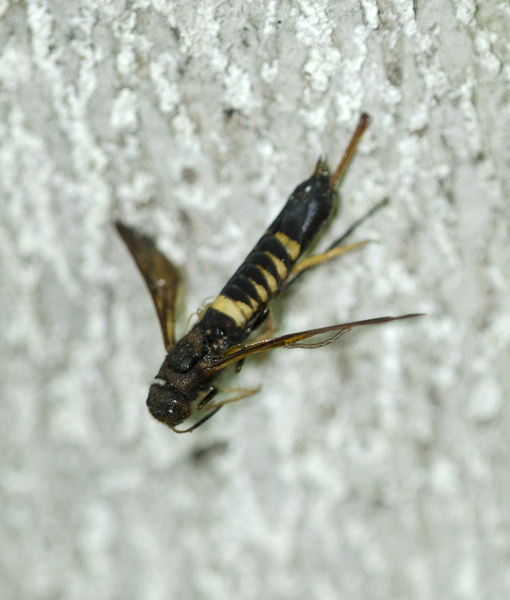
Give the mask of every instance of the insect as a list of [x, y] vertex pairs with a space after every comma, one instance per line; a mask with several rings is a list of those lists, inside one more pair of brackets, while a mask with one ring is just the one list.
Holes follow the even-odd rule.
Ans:
[[[177, 341], [175, 336], [176, 302], [181, 279], [178, 271], [157, 248], [152, 240], [117, 221], [116, 226], [139, 268], [151, 293], [160, 323], [167, 355], [149, 391], [147, 405], [152, 415], [178, 433], [191, 432], [209, 419], [224, 405], [244, 398], [258, 391], [238, 388], [222, 391], [237, 393], [225, 400], [214, 400], [220, 390], [216, 384], [227, 368], [234, 366], [237, 373], [248, 356], [277, 348], [317, 348], [332, 343], [350, 329], [416, 317], [420, 314], [411, 314], [395, 317], [384, 317], [329, 326], [247, 343], [247, 338], [264, 323], [269, 315], [269, 304], [282, 292], [287, 289], [306, 271], [323, 262], [367, 243], [341, 245], [347, 236], [367, 218], [387, 202], [379, 203], [330, 246], [326, 252], [302, 259], [302, 256], [332, 214], [336, 192], [358, 144], [370, 121], [370, 117], [362, 113], [356, 130], [340, 163], [332, 176], [320, 158], [311, 177], [296, 188], [282, 210], [214, 301], [201, 314], [198, 321], [186, 335]], [[304, 340], [326, 334], [333, 334], [324, 341], [303, 344]], [[197, 417], [197, 421], [185, 430], [176, 428], [191, 417]]]

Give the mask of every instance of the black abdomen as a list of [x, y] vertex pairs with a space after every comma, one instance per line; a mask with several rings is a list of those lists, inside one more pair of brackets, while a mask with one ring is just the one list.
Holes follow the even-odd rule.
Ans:
[[237, 328], [244, 328], [248, 322], [253, 321], [277, 295], [299, 257], [307, 249], [328, 219], [333, 207], [334, 193], [330, 183], [330, 176], [323, 164], [320, 160], [312, 177], [297, 187], [289, 198], [281, 212], [271, 225], [204, 315], [204, 321], [214, 322], [214, 313], [219, 312], [233, 320], [232, 327]]

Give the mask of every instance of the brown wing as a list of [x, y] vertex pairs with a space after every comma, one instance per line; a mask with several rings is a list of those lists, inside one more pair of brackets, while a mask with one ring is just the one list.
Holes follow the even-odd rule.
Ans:
[[152, 296], [160, 323], [166, 350], [169, 351], [175, 343], [175, 328], [177, 296], [181, 282], [181, 277], [178, 271], [166, 257], [163, 253], [159, 251], [152, 240], [148, 237], [139, 233], [117, 221], [115, 224], [118, 231], [131, 253], [141, 272]]
[[[211, 359], [211, 363], [206, 368], [206, 374], [210, 375], [242, 360], [246, 358], [250, 355], [266, 351], [284, 346], [290, 348], [314, 348], [321, 347], [333, 342], [343, 334], [354, 328], [359, 327], [383, 324], [388, 322], [413, 318], [421, 316], [423, 314], [410, 314], [396, 317], [383, 317], [366, 320], [347, 323], [290, 334], [267, 340], [257, 342], [244, 346], [235, 346], [226, 351], [223, 355], [215, 359]], [[334, 332], [334, 335], [325, 341], [314, 344], [300, 344], [304, 340], [319, 335], [330, 333]]]

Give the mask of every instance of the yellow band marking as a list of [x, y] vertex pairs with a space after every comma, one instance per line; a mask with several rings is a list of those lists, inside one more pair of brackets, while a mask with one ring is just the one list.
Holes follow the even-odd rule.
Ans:
[[291, 260], [295, 261], [298, 257], [300, 253], [301, 247], [299, 243], [293, 240], [286, 235], [282, 232], [277, 232], [274, 236], [280, 241], [287, 251], [291, 259]]
[[264, 303], [268, 300], [268, 295], [267, 291], [264, 286], [261, 285], [256, 283], [256, 282], [251, 279], [248, 279], [255, 288], [259, 296], [261, 302]]
[[240, 301], [233, 301], [236, 306], [240, 309], [244, 316], [246, 321], [251, 317], [254, 312], [254, 309], [250, 306]]
[[276, 290], [278, 285], [276, 280], [273, 275], [272, 275], [266, 270], [260, 266], [256, 265], [258, 267], [265, 277], [269, 287], [273, 294]]
[[254, 312], [258, 307], [259, 304], [258, 301], [253, 298], [248, 294], [247, 294], [250, 301], [251, 307]]
[[287, 276], [288, 271], [284, 263], [278, 258], [271, 253], [265, 250], [265, 254], [271, 259], [275, 266], [277, 270], [281, 280], [284, 280]]
[[225, 314], [233, 319], [238, 327], [243, 327], [249, 318], [253, 314], [254, 310], [252, 307], [242, 302], [233, 300], [224, 295], [220, 294], [215, 300], [211, 306], [215, 309]]

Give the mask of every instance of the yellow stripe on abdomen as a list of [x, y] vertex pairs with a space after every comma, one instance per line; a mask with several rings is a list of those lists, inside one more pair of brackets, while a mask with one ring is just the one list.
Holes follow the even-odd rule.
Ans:
[[254, 312], [254, 308], [242, 302], [233, 300], [222, 294], [220, 294], [215, 300], [211, 306], [211, 307], [233, 319], [238, 327], [243, 327]]
[[283, 261], [278, 258], [271, 253], [267, 251], [265, 251], [266, 256], [268, 256], [271, 260], [275, 266], [279, 275], [280, 278], [283, 282], [287, 276], [288, 271], [286, 266], [283, 262]]
[[299, 256], [301, 249], [301, 245], [297, 242], [289, 237], [283, 232], [277, 232], [273, 234], [275, 238], [279, 240], [284, 247], [288, 253], [292, 261], [295, 261]]
[[268, 299], [268, 293], [264, 286], [261, 285], [257, 283], [252, 279], [249, 279], [250, 283], [253, 285], [257, 292], [261, 303], [265, 303]]
[[264, 276], [270, 289], [271, 293], [274, 293], [276, 290], [278, 285], [277, 281], [274, 276], [265, 269], [259, 265], [255, 265], [257, 266]]

